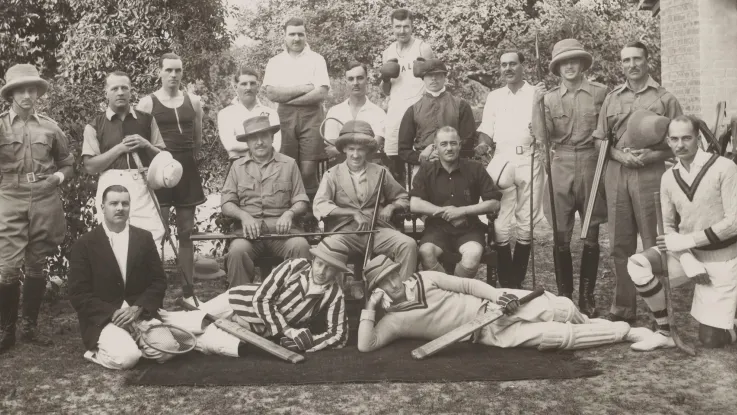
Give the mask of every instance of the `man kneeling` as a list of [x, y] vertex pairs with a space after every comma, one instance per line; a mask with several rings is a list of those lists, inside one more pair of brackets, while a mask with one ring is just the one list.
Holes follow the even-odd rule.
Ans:
[[[309, 252], [315, 257], [311, 262], [303, 258], [287, 260], [274, 269], [261, 284], [247, 284], [235, 287], [201, 305], [200, 311], [162, 312], [162, 321], [179, 326], [198, 334], [196, 350], [206, 354], [217, 354], [234, 357], [247, 355], [247, 345], [234, 336], [211, 324], [205, 328], [204, 314], [208, 313], [219, 318], [226, 318], [236, 322], [247, 329], [264, 337], [280, 340], [282, 345], [294, 351], [312, 352], [329, 348], [341, 348], [346, 344], [348, 334], [343, 291], [344, 273], [351, 272], [346, 266], [348, 258], [348, 247], [338, 241], [326, 239]], [[306, 327], [321, 311], [327, 308], [327, 330], [323, 333], [313, 335]]]
[[679, 161], [662, 176], [660, 191], [663, 214], [664, 234], [657, 237], [657, 246], [629, 257], [628, 270], [636, 288], [653, 313], [658, 327], [658, 331], [644, 341], [632, 344], [632, 350], [643, 351], [676, 347], [671, 337], [663, 287], [654, 274], [662, 272], [660, 250], [668, 253], [667, 267], [671, 286], [676, 287], [692, 280], [696, 283], [691, 314], [699, 323], [699, 339], [706, 348], [718, 348], [737, 341], [735, 315], [737, 308], [737, 199], [737, 166], [726, 158], [704, 152], [699, 147], [699, 130], [695, 120], [682, 115], [669, 122], [667, 142]]
[[159, 352], [133, 337], [136, 328], [144, 330], [151, 324], [160, 324], [158, 311], [162, 306], [167, 284], [166, 275], [151, 232], [128, 225], [130, 206], [130, 194], [124, 186], [114, 185], [106, 188], [102, 195], [103, 223], [77, 240], [72, 249], [69, 276], [70, 301], [77, 312], [83, 342], [88, 350], [83, 357], [110, 369], [130, 369], [143, 357], [162, 363], [174, 356]]
[[[530, 291], [514, 289], [499, 290], [478, 280], [457, 277], [434, 271], [426, 271], [404, 275], [398, 272], [399, 265], [381, 254], [368, 263], [364, 272], [369, 291], [374, 291], [362, 313], [358, 334], [358, 349], [363, 352], [373, 351], [401, 338], [433, 340], [462, 325], [471, 321], [481, 314], [495, 310], [499, 306], [506, 306], [511, 313], [482, 328], [471, 336], [474, 342], [496, 347], [537, 347], [541, 350], [552, 349], [577, 349], [625, 341], [638, 341], [653, 333], [645, 328], [631, 329], [627, 322], [612, 322], [600, 319], [589, 319], [578, 310], [570, 299], [546, 292], [541, 296], [520, 307], [517, 298], [527, 295]], [[380, 304], [386, 313], [375, 325], [375, 310]]]

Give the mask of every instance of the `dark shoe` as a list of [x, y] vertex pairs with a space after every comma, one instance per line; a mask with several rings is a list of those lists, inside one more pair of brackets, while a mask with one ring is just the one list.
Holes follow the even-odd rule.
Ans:
[[632, 324], [635, 322], [636, 318], [630, 318], [628, 319], [617, 315], [612, 313], [609, 313], [609, 314], [603, 317], [603, 319], [608, 320], [614, 322], [623, 321]]
[[19, 284], [17, 282], [13, 284], [0, 284], [0, 355], [13, 347], [16, 342], [16, 325], [18, 317], [18, 308], [20, 295]]
[[515, 245], [512, 263], [513, 263], [514, 277], [514, 286], [510, 288], [521, 288], [524, 280], [525, 279], [528, 266], [531, 249], [530, 244], [523, 244], [518, 242]]
[[572, 299], [573, 285], [573, 269], [571, 251], [568, 249], [557, 251], [559, 267], [561, 275], [556, 275], [556, 282], [559, 296], [563, 296]]
[[49, 337], [38, 332], [37, 327], [38, 317], [42, 302], [46, 286], [46, 280], [38, 278], [25, 278], [23, 286], [23, 303], [22, 308], [23, 314], [20, 337], [21, 341], [41, 346], [48, 346], [54, 343]]
[[579, 310], [590, 318], [596, 318], [598, 315], [596, 308], [595, 299], [594, 295], [598, 269], [600, 251], [598, 246], [594, 247], [590, 247], [584, 246], [581, 259], [579, 286]]
[[[498, 266], [497, 270], [499, 286], [502, 288], [512, 288], [514, 274], [513, 269], [511, 247], [508, 245], [500, 245], [496, 246]], [[486, 281], [491, 285], [492, 281]]]

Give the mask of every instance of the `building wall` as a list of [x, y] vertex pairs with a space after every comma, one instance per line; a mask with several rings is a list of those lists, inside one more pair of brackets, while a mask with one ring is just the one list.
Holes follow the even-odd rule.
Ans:
[[716, 106], [719, 101], [727, 101], [728, 115], [737, 115], [737, 3], [733, 0], [661, 0], [660, 5], [662, 58], [662, 75], [663, 85], [675, 94], [681, 103], [686, 113], [701, 115], [711, 127], [716, 117]]

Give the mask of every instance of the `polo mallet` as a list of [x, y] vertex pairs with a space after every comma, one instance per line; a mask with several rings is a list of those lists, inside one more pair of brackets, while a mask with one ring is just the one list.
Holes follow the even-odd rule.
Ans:
[[147, 327], [141, 327], [141, 323], [137, 321], [130, 325], [132, 330], [138, 339], [142, 340], [148, 346], [162, 353], [175, 355], [184, 354], [194, 349], [197, 344], [196, 336], [192, 333], [180, 327], [169, 324], [153, 324]]
[[160, 205], [154, 191], [148, 186], [147, 175], [147, 170], [144, 166], [137, 152], [133, 152], [132, 155], [134, 161], [143, 179], [149, 194], [153, 202], [164, 229], [164, 237], [169, 243], [172, 249], [177, 264], [185, 279], [185, 283], [194, 300], [195, 305], [199, 306], [198, 300], [194, 294], [194, 285], [192, 280], [187, 275], [182, 268], [179, 260], [177, 248], [173, 242], [169, 228], [167, 223], [165, 223]]
[[[695, 349], [691, 346], [685, 343], [679, 336], [675, 322], [675, 315], [673, 310], [670, 285], [667, 262], [667, 253], [664, 251], [660, 251], [661, 263], [662, 270], [659, 277], [665, 296], [666, 308], [668, 315], [668, 323], [670, 327], [670, 334], [678, 348], [688, 355], [692, 356], [696, 355]], [[660, 192], [654, 192], [657, 226], [658, 235], [664, 235], [664, 230]]]

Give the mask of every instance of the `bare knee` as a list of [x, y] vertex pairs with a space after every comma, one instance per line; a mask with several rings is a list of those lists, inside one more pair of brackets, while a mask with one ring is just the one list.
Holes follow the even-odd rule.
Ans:
[[438, 258], [442, 252], [442, 249], [435, 245], [431, 243], [423, 243], [419, 248], [419, 255], [421, 259], [424, 266], [430, 264], [434, 265], [438, 260]]
[[483, 255], [484, 250], [483, 246], [475, 242], [469, 242], [461, 246], [459, 250], [461, 254], [461, 262], [465, 267], [472, 268], [480, 265], [481, 259]]

